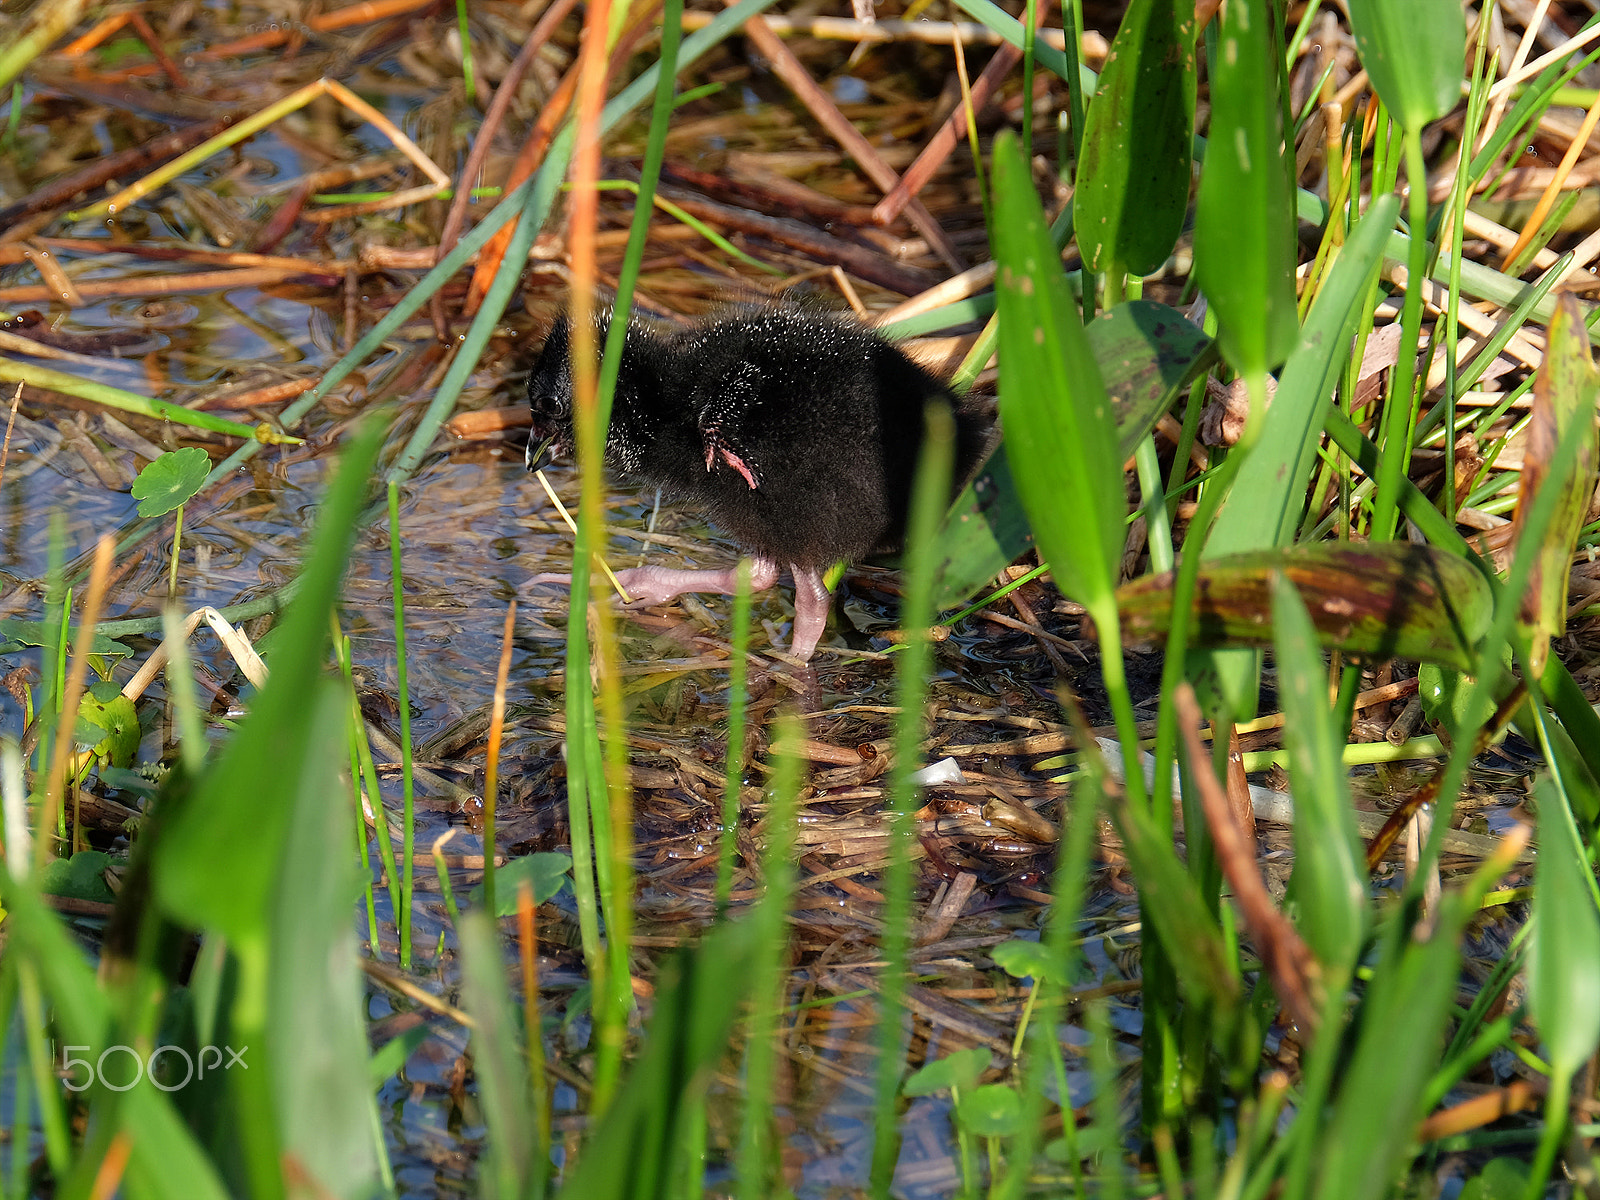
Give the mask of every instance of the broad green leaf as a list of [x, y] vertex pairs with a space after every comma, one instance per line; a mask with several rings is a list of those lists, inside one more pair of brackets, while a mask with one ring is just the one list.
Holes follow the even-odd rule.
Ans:
[[[31, 884], [19, 884], [0, 871], [7, 914], [7, 955], [24, 956], [38, 967], [42, 984], [53, 1009], [54, 1026], [62, 1044], [107, 1047], [114, 1039], [110, 1004], [81, 945], [67, 931], [59, 916], [46, 907]], [[130, 1196], [180, 1195], [198, 1200], [226, 1200], [227, 1194], [216, 1169], [166, 1095], [158, 1091], [145, 1076], [139, 1084], [107, 1105], [101, 1095], [91, 1101], [90, 1120], [111, 1112], [127, 1134], [131, 1150], [126, 1177]]]
[[[515, 916], [520, 882], [525, 879], [530, 883], [535, 906], [555, 897], [567, 882], [572, 863], [571, 855], [557, 852], [538, 852], [510, 860], [504, 867], [496, 868], [496, 917]], [[484, 888], [480, 882], [469, 893], [474, 902], [482, 903]]]
[[1295, 866], [1289, 889], [1298, 909], [1297, 926], [1324, 970], [1324, 980], [1333, 985], [1349, 977], [1361, 948], [1365, 922], [1366, 872], [1342, 759], [1342, 739], [1337, 737], [1327, 697], [1326, 672], [1309, 615], [1296, 590], [1280, 573], [1273, 576], [1272, 601], [1278, 696], [1285, 716], [1285, 739], [1289, 750], [1295, 809]]
[[[0, 637], [19, 646], [45, 646], [48, 630], [45, 623], [9, 618], [0, 618]], [[105, 635], [97, 632], [89, 649], [92, 655], [117, 658], [126, 657], [132, 653], [127, 647]], [[75, 650], [78, 642], [75, 636], [71, 644]]]
[[[1276, 396], [1266, 412], [1260, 440], [1247, 470], [1242, 471], [1206, 545], [1207, 557], [1289, 543], [1297, 527], [1333, 387], [1352, 349], [1350, 344], [1366, 293], [1398, 214], [1399, 200], [1391, 195], [1378, 198], [1350, 234], [1311, 309], [1283, 371]], [[1261, 310], [1258, 299], [1254, 317], [1259, 323]]]
[[[1166, 305], [1141, 299], [1122, 303], [1098, 315], [1084, 330], [1116, 415], [1118, 461], [1126, 461], [1184, 387], [1212, 362], [1216, 344], [1178, 311]], [[1033, 545], [1033, 537], [1015, 484], [1005, 444], [998, 447], [976, 479], [957, 498], [939, 535], [940, 583], [934, 602], [942, 609], [958, 605]]]
[[993, 151], [994, 171], [993, 242], [998, 265], [1000, 403], [1012, 469], [1036, 536], [1062, 591], [1094, 611], [1111, 600], [1122, 543], [1125, 506], [1120, 459], [1116, 456], [1115, 419], [1045, 221], [1026, 158], [1015, 135], [1007, 129], [996, 138]]
[[[1360, 306], [1399, 211], [1396, 196], [1378, 197], [1350, 234], [1311, 309], [1282, 375], [1276, 397], [1264, 416], [1261, 433], [1248, 466], [1240, 472], [1202, 551], [1207, 558], [1290, 544], [1306, 501], [1307, 488], [1335, 380], [1348, 356]], [[1190, 677], [1202, 676], [1213, 682], [1226, 709], [1237, 721], [1252, 718], [1258, 693], [1259, 655], [1246, 650], [1191, 656]]]
[[1491, 689], [1480, 696], [1477, 710], [1469, 710], [1474, 681], [1464, 668], [1455, 668], [1424, 660], [1418, 667], [1418, 699], [1427, 720], [1443, 723], [1453, 737], [1473, 737], [1492, 717], [1499, 702], [1509, 695], [1517, 680], [1510, 674], [1511, 652], [1508, 645], [1503, 654], [1505, 668]]
[[1528, 1164], [1521, 1160], [1498, 1156], [1485, 1164], [1479, 1174], [1466, 1182], [1459, 1194], [1459, 1200], [1521, 1200], [1527, 1188]]
[[1115, 268], [1138, 276], [1152, 273], [1164, 263], [1180, 233], [1189, 200], [1196, 91], [1194, 5], [1183, 0], [1131, 0], [1108, 52], [1097, 91], [1088, 109], [1074, 195], [1077, 235], [1085, 264], [1096, 272]]
[[1600, 912], [1596, 906], [1593, 875], [1562, 795], [1546, 777], [1535, 786], [1538, 811], [1539, 852], [1533, 908], [1534, 924], [1527, 969], [1529, 1003], [1552, 1070], [1571, 1076], [1600, 1045]]
[[905, 1080], [901, 1090], [903, 1095], [914, 1097], [929, 1095], [952, 1088], [965, 1092], [975, 1087], [984, 1072], [990, 1065], [994, 1053], [986, 1047], [976, 1046], [964, 1050], [956, 1051], [915, 1071]]
[[374, 1195], [380, 1184], [374, 1134], [378, 1119], [369, 1081], [362, 977], [349, 904], [358, 873], [348, 849], [351, 796], [339, 773], [345, 762], [345, 695], [333, 681], [319, 679], [303, 702], [313, 715], [313, 736], [293, 778], [292, 815], [283, 849], [271, 919], [267, 1035], [282, 1154], [298, 1161], [325, 1193], [346, 1198]]
[[1018, 491], [1006, 446], [1003, 441], [993, 452], [976, 478], [962, 489], [938, 533], [939, 576], [934, 605], [941, 610], [958, 606], [1034, 545], [1034, 538]]
[[[1441, 1047], [1456, 991], [1461, 961], [1459, 942], [1467, 922], [1476, 916], [1485, 891], [1511, 864], [1511, 854], [1492, 857], [1460, 890], [1444, 894], [1431, 931], [1418, 927], [1414, 910], [1393, 914], [1381, 938], [1340, 1085], [1331, 1113], [1319, 1111], [1302, 1114], [1320, 1127], [1315, 1158], [1319, 1165], [1312, 1194], [1319, 1200], [1388, 1196], [1413, 1145], [1428, 1082], [1438, 1066], [1436, 1049]], [[1397, 1052], [1396, 1030], [1405, 1030], [1405, 1052]]]
[[1059, 965], [1053, 962], [1046, 946], [1040, 941], [1016, 938], [993, 947], [990, 953], [992, 960], [1015, 979], [1033, 978], [1036, 982], [1059, 981]]
[[[1271, 644], [1272, 576], [1278, 571], [1296, 588], [1322, 645], [1375, 661], [1398, 657], [1437, 662], [1465, 670], [1476, 664], [1477, 645], [1491, 624], [1493, 602], [1485, 579], [1465, 560], [1430, 547], [1405, 543], [1321, 543], [1210, 559], [1200, 567], [1193, 609], [1192, 641], [1203, 647]], [[1117, 591], [1124, 638], [1131, 643], [1149, 643], [1165, 635], [1170, 622], [1171, 575], [1140, 577]]]
[[1007, 1137], [1017, 1132], [1022, 1118], [1021, 1098], [1012, 1087], [1001, 1084], [991, 1084], [979, 1087], [961, 1095], [956, 1106], [956, 1119], [960, 1126], [976, 1136], [989, 1137]]
[[163, 454], [148, 464], [134, 481], [130, 494], [139, 501], [138, 516], [145, 518], [159, 517], [186, 503], [199, 492], [211, 468], [210, 458], [204, 450], [197, 447], [185, 447]]
[[75, 736], [81, 741], [91, 743], [94, 755], [113, 766], [124, 768], [131, 766], [140, 746], [142, 733], [134, 703], [113, 684], [94, 685], [81, 699]]
[[373, 420], [347, 450], [321, 507], [311, 550], [283, 623], [270, 678], [218, 761], [196, 784], [193, 794], [175, 811], [154, 852], [155, 892], [165, 911], [192, 927], [219, 931], [235, 943], [264, 937], [301, 773], [312, 743], [317, 714], [306, 701], [322, 671], [331, 611], [343, 573], [384, 430]]
[[[1531, 626], [1529, 667], [1535, 676], [1543, 675], [1551, 639], [1564, 633], [1572, 556], [1595, 487], [1596, 453], [1596, 396], [1600, 389], [1600, 373], [1591, 362], [1586, 325], [1574, 297], [1565, 293], [1559, 297], [1549, 331], [1545, 359], [1535, 381], [1513, 536], [1518, 535], [1536, 494], [1544, 488], [1556, 488], [1560, 495], [1522, 599], [1520, 619]], [[1581, 440], [1571, 472], [1564, 478], [1549, 477], [1550, 465], [1563, 438], [1570, 435]]]
[[1211, 116], [1206, 153], [1197, 197], [1194, 235], [1195, 273], [1218, 319], [1221, 348], [1229, 363], [1243, 376], [1275, 369], [1293, 349], [1298, 325], [1294, 280], [1297, 253], [1294, 200], [1287, 163], [1273, 41], [1266, 5], [1240, 2], [1224, 4], [1210, 81]]
[[59, 857], [48, 862], [38, 878], [38, 886], [43, 893], [110, 904], [115, 898], [104, 878], [104, 872], [111, 862], [110, 856], [100, 851], [80, 850], [69, 859]]
[[1448, 113], [1460, 99], [1466, 47], [1466, 25], [1460, 0], [1348, 0], [1349, 17], [1362, 62], [1380, 99], [1409, 134], [1417, 135], [1426, 124]]

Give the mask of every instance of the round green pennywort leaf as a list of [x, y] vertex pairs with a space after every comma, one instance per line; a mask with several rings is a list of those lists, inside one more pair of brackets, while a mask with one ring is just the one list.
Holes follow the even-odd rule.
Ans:
[[1017, 1092], [1010, 1087], [998, 1083], [979, 1087], [961, 1096], [956, 1109], [956, 1118], [961, 1127], [977, 1136], [992, 1137], [1010, 1136], [1018, 1130], [1021, 1118], [1021, 1103]]
[[1031, 977], [1038, 981], [1045, 981], [1055, 978], [1055, 966], [1046, 947], [1038, 941], [1014, 939], [993, 947], [991, 954], [993, 961], [1014, 978], [1021, 979]]
[[205, 451], [197, 447], [186, 447], [161, 455], [142, 470], [132, 486], [132, 496], [139, 501], [138, 514], [145, 518], [159, 517], [187, 502], [200, 490], [210, 469], [210, 460]]
[[988, 1048], [979, 1046], [956, 1052], [926, 1065], [907, 1078], [902, 1089], [903, 1094], [909, 1096], [922, 1096], [952, 1088], [965, 1091], [972, 1088], [990, 1064], [992, 1054]]

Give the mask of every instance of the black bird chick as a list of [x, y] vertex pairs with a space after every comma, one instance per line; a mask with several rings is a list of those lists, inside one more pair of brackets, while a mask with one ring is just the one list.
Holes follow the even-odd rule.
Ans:
[[[791, 572], [797, 589], [791, 653], [809, 661], [824, 631], [830, 598], [822, 574], [835, 563], [898, 548], [904, 538], [913, 479], [923, 439], [925, 404], [948, 402], [956, 422], [955, 480], [965, 481], [987, 449], [989, 420], [963, 406], [946, 386], [868, 328], [837, 317], [778, 309], [725, 315], [684, 332], [659, 333], [632, 321], [626, 332], [605, 453], [606, 466], [624, 480], [660, 487], [666, 495], [697, 505], [753, 559], [752, 589], [772, 587], [783, 567]], [[527, 464], [537, 470], [550, 454], [571, 452], [573, 392], [567, 317], [557, 320], [529, 380], [533, 424]], [[685, 592], [734, 592], [735, 570], [687, 570], [644, 565], [617, 574], [637, 603], [662, 604]], [[609, 316], [597, 318], [598, 341], [603, 342]]]

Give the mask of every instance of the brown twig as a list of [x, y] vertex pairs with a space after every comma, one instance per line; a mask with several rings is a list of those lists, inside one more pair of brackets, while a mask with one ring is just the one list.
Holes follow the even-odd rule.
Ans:
[[1471, 1131], [1513, 1114], [1538, 1106], [1545, 1090], [1528, 1080], [1519, 1079], [1502, 1088], [1492, 1090], [1430, 1115], [1418, 1128], [1414, 1141], [1427, 1142]]
[[130, 25], [155, 57], [157, 65], [166, 76], [174, 88], [182, 89], [187, 86], [187, 81], [176, 63], [168, 54], [145, 17], [137, 8], [128, 13]]
[[[436, 5], [440, 0], [370, 0], [325, 13], [308, 16], [303, 24], [313, 32], [326, 33], [402, 15]], [[197, 52], [193, 57], [204, 60], [228, 60], [286, 45], [300, 32], [288, 22], [280, 22], [277, 26], [236, 40], [211, 46]], [[158, 63], [136, 65], [118, 73], [118, 78], [131, 79], [158, 73], [162, 69]]]
[[[966, 130], [966, 111], [964, 105], [957, 105], [946, 120], [928, 141], [913, 163], [888, 194], [871, 210], [874, 222], [885, 226], [893, 222], [955, 149]], [[971, 90], [971, 109], [974, 115], [983, 111], [991, 96], [1022, 57], [1021, 49], [1005, 42], [981, 73]], [[1035, 4], [1036, 26], [1043, 20], [1047, 4]]]
[[[1379, 831], [1367, 845], [1366, 864], [1369, 874], [1376, 870], [1400, 834], [1419, 810], [1435, 800], [1447, 767], [1441, 763], [1431, 778], [1404, 800], [1390, 815]], [[1526, 696], [1526, 684], [1520, 681], [1497, 709], [1491, 720], [1475, 736], [1474, 757], [1486, 751], [1508, 724]]]
[[[84, 299], [132, 296], [144, 296], [216, 291], [278, 283], [297, 276], [309, 276], [312, 282], [331, 287], [339, 282], [340, 276], [317, 272], [287, 270], [279, 267], [160, 276], [147, 276], [115, 280], [92, 280], [80, 282], [76, 289]], [[61, 296], [44, 285], [21, 285], [0, 289], [0, 303], [53, 302], [61, 300]]]
[[14, 424], [23, 390], [23, 384], [19, 382], [16, 387], [10, 405], [3, 441], [0, 441], [0, 484], [3, 484]]
[[1254, 844], [1247, 843], [1233, 817], [1228, 796], [1209, 767], [1210, 759], [1199, 736], [1200, 711], [1192, 686], [1184, 682], [1175, 694], [1179, 723], [1217, 858], [1240, 912], [1278, 994], [1301, 1031], [1310, 1034], [1318, 1028], [1318, 1012], [1311, 993], [1319, 970], [1313, 955], [1294, 927], [1273, 903], [1257, 870]]
[[[0, 226], [8, 226], [27, 216], [59, 207], [113, 179], [145, 170], [154, 163], [165, 161], [194, 147], [224, 131], [237, 119], [236, 114], [228, 114], [163, 135], [141, 145], [97, 159], [83, 168], [38, 189], [28, 196], [0, 210]], [[104, 251], [105, 243], [96, 243], [99, 249]]]
[[[455, 246], [464, 224], [474, 182], [480, 177], [495, 136], [528, 69], [552, 34], [576, 4], [576, 0], [555, 0], [537, 22], [524, 45], [501, 79], [474, 139], [440, 233], [437, 256], [442, 259]], [[449, 324], [444, 310], [442, 293], [436, 293], [429, 305], [436, 333], [442, 343], [449, 340]]]
[[[520, 186], [537, 170], [576, 93], [578, 74], [575, 64], [563, 77], [557, 88], [547, 100], [519, 153], [503, 186], [507, 194]], [[514, 220], [509, 222], [490, 238], [479, 253], [477, 263], [462, 310], [464, 315], [471, 316], [479, 309], [519, 222]]]
[[838, 265], [859, 278], [905, 295], [912, 295], [924, 290], [935, 281], [928, 271], [898, 263], [876, 251], [825, 233], [801, 222], [769, 216], [739, 207], [717, 203], [674, 188], [662, 187], [661, 194], [693, 215], [728, 230], [756, 235], [787, 247], [827, 265]]
[[312, 389], [317, 384], [317, 379], [289, 380], [288, 381], [239, 393], [226, 394], [204, 398], [189, 406], [195, 410], [216, 411], [236, 411], [284, 401], [300, 395]]
[[[806, 69], [760, 16], [749, 18], [744, 26], [747, 36], [771, 65], [773, 70], [827, 131], [862, 169], [873, 183], [887, 194], [893, 191], [899, 183], [899, 176], [881, 157], [871, 144], [841, 112]], [[951, 270], [960, 273], [967, 265], [942, 227], [921, 202], [913, 198], [907, 202], [906, 211], [912, 223]]]

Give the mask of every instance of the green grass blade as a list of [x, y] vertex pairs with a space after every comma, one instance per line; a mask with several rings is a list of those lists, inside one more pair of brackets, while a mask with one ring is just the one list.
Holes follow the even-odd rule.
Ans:
[[1595, 902], [1595, 883], [1583, 842], [1560, 790], [1546, 777], [1534, 790], [1538, 811], [1539, 845], [1533, 928], [1528, 957], [1528, 999], [1552, 1073], [1574, 1074], [1600, 1044], [1600, 913]]
[[375, 1098], [367, 1079], [368, 1053], [363, 992], [349, 908], [357, 883], [343, 834], [346, 797], [338, 776], [344, 752], [344, 692], [342, 686], [324, 678], [300, 699], [311, 715], [313, 731], [301, 764], [283, 764], [292, 786], [290, 818], [270, 921], [272, 971], [267, 999], [267, 1044], [282, 1139], [280, 1153], [294, 1157], [326, 1190], [340, 1196], [368, 1194], [379, 1182], [379, 1146], [372, 1138]]
[[477, 1098], [488, 1133], [486, 1154], [479, 1160], [479, 1191], [488, 1200], [519, 1200], [525, 1193], [533, 1170], [536, 1142], [531, 1100], [528, 1093], [526, 1063], [517, 1031], [515, 1014], [506, 982], [500, 944], [492, 918], [480, 908], [462, 912], [457, 928], [461, 951], [463, 1003], [474, 1022], [472, 1037], [473, 1063], [478, 1086]]
[[[1460, 969], [1459, 938], [1488, 887], [1513, 862], [1517, 847], [1509, 851], [1489, 860], [1461, 891], [1445, 895], [1432, 933], [1421, 939], [1411, 937], [1417, 912], [1411, 903], [1394, 913], [1383, 938], [1359, 1019], [1359, 1030], [1330, 1115], [1314, 1109], [1300, 1113], [1300, 1121], [1325, 1122], [1314, 1158], [1318, 1171], [1313, 1194], [1320, 1200], [1387, 1195], [1408, 1155], [1428, 1082], [1436, 1067]], [[1414, 1052], [1396, 1053], [1395, 1032], [1401, 1029]]]
[[750, 583], [751, 563], [742, 558], [737, 568], [736, 585], [731, 617], [727, 745], [725, 757], [725, 784], [715, 897], [719, 917], [725, 914], [732, 891], [733, 866], [740, 809], [740, 794], [745, 765], [745, 729], [749, 698], [747, 686], [747, 662], [752, 606]]
[[654, 1009], [638, 1056], [561, 1192], [565, 1200], [634, 1200], [669, 1195], [668, 1181], [682, 1179], [685, 1120], [702, 1099], [716, 1069], [726, 1053], [734, 1021], [750, 992], [763, 929], [759, 921], [737, 921], [717, 926], [694, 951], [676, 954], [664, 961], [656, 981]]
[[[403, 548], [400, 531], [398, 483], [390, 482], [387, 491], [391, 556], [391, 584], [396, 662], [396, 688], [399, 713], [402, 757], [402, 827], [403, 861], [401, 865], [400, 898], [396, 908], [396, 917], [400, 967], [404, 970], [410, 970], [412, 956], [411, 933], [411, 906], [414, 876], [414, 783], [412, 753], [411, 712], [408, 681], [402, 556]], [[462, 8], [463, 36], [465, 40], [465, 12]]]
[[[1260, 438], [1250, 453], [1249, 470], [1240, 472], [1202, 551], [1207, 558], [1289, 544], [1298, 525], [1333, 387], [1344, 360], [1370, 280], [1397, 215], [1398, 201], [1387, 196], [1376, 199], [1351, 235], [1311, 309], [1296, 346], [1285, 365], [1276, 399], [1262, 420]], [[1252, 652], [1235, 651], [1212, 657], [1209, 670], [1215, 673], [1223, 702], [1236, 719], [1248, 719], [1254, 712], [1259, 657]]]
[[767, 846], [763, 854], [764, 896], [756, 919], [762, 929], [753, 973], [755, 989], [750, 1019], [745, 1068], [745, 1112], [738, 1156], [739, 1195], [745, 1200], [761, 1200], [774, 1194], [780, 1174], [773, 1119], [776, 1041], [780, 1029], [788, 978], [786, 964], [789, 941], [788, 911], [794, 884], [792, 853], [797, 830], [796, 803], [800, 780], [800, 765], [797, 751], [804, 729], [796, 715], [784, 714], [774, 728], [774, 744], [787, 749], [778, 751], [766, 820]]
[[25, 384], [100, 404], [106, 407], [179, 425], [244, 439], [251, 444], [299, 444], [301, 440], [277, 432], [266, 422], [253, 426], [163, 401], [59, 371], [0, 357], [0, 381]]
[[[1554, 488], [1558, 498], [1555, 514], [1540, 544], [1521, 609], [1521, 619], [1530, 626], [1530, 669], [1535, 676], [1543, 675], [1551, 639], [1565, 633], [1571, 559], [1595, 488], [1596, 448], [1596, 396], [1600, 391], [1600, 373], [1592, 362], [1582, 313], [1570, 293], [1559, 296], [1555, 316], [1549, 328], [1544, 364], [1535, 381], [1532, 415], [1528, 426], [1518, 508], [1518, 528], [1537, 491]], [[1569, 471], [1560, 477], [1550, 473], [1555, 451], [1570, 433], [1579, 446]]]
[[1323, 969], [1328, 988], [1342, 992], [1342, 984], [1354, 967], [1361, 948], [1365, 921], [1366, 873], [1341, 756], [1342, 738], [1337, 738], [1326, 696], [1326, 673], [1311, 620], [1295, 588], [1280, 574], [1274, 576], [1272, 606], [1279, 697], [1285, 716], [1285, 735], [1291, 758], [1295, 813], [1295, 866], [1290, 888], [1299, 908], [1298, 926]]
[[[1025, 35], [1022, 24], [990, 0], [955, 0], [956, 7], [1015, 47], [1023, 48]], [[1064, 80], [1070, 79], [1070, 66], [1064, 52], [1035, 37], [1033, 51], [1035, 60]], [[1078, 65], [1083, 89], [1091, 92], [1096, 84], [1095, 74], [1087, 68]]]
[[888, 1196], [900, 1150], [895, 1108], [904, 1067], [902, 995], [910, 935], [912, 887], [910, 848], [915, 835], [912, 816], [917, 801], [912, 775], [918, 768], [924, 729], [924, 702], [933, 656], [929, 633], [933, 618], [932, 594], [937, 564], [937, 528], [949, 494], [955, 432], [952, 413], [937, 404], [926, 411], [926, 436], [915, 479], [907, 538], [906, 581], [901, 617], [906, 642], [895, 672], [897, 715], [888, 786], [891, 806], [889, 858], [884, 877], [883, 985], [880, 994], [877, 1038], [879, 1059], [875, 1084], [875, 1123], [870, 1182], [874, 1196]]
[[[0, 880], [10, 933], [6, 953], [36, 964], [44, 993], [53, 1008], [55, 1026], [61, 1036], [73, 1044], [104, 1048], [111, 1044], [111, 1014], [106, 993], [100, 989], [78, 943], [32, 888], [7, 876]], [[202, 1200], [226, 1200], [228, 1193], [216, 1169], [172, 1105], [146, 1078], [107, 1108], [129, 1133], [131, 1148], [127, 1178], [144, 1182], [146, 1195], [163, 1194], [149, 1185], [159, 1180], [168, 1194], [180, 1194]]]

